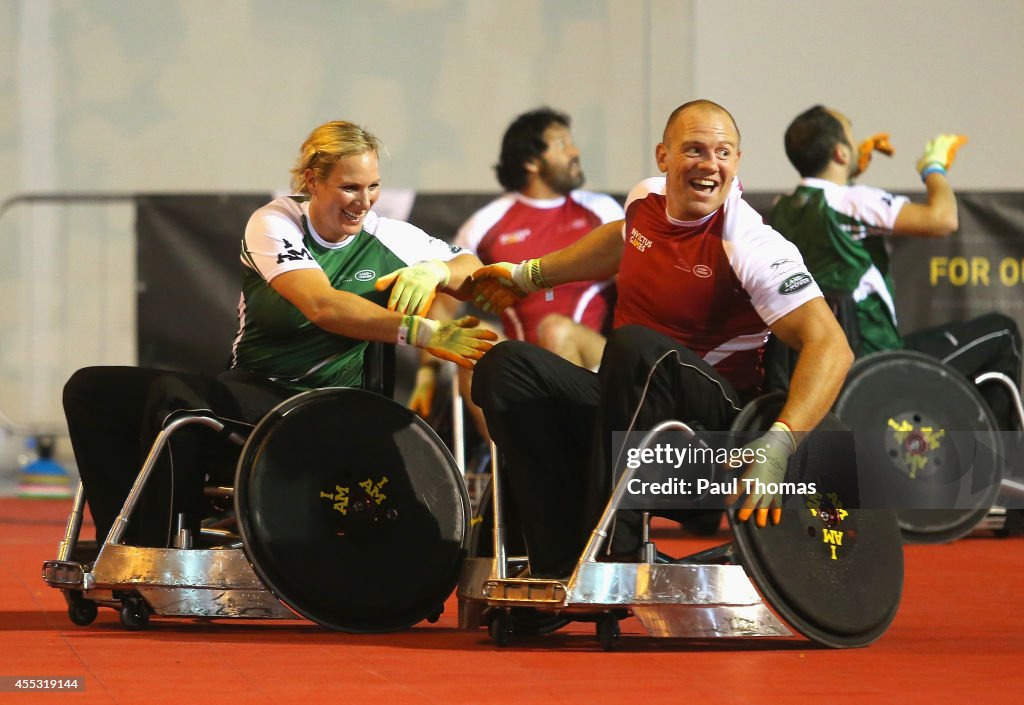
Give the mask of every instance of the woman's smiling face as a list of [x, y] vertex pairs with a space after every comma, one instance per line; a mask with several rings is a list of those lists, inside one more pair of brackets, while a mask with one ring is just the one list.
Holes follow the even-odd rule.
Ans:
[[326, 180], [317, 179], [312, 169], [307, 170], [306, 181], [310, 194], [310, 216], [313, 226], [321, 237], [330, 242], [339, 242], [361, 231], [365, 217], [380, 196], [380, 181], [378, 157], [374, 150], [338, 159]]

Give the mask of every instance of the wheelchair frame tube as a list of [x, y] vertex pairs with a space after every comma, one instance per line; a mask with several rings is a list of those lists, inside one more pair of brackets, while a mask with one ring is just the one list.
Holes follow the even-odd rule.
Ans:
[[452, 362], [453, 373], [451, 378], [452, 392], [452, 425], [454, 458], [459, 469], [465, 477], [467, 471], [465, 457], [464, 418], [462, 400], [459, 388], [458, 367]]
[[996, 372], [987, 372], [977, 376], [974, 380], [975, 386], [979, 386], [985, 383], [992, 381], [998, 382], [1006, 386], [1014, 402], [1018, 423], [1021, 429], [1024, 430], [1024, 404], [1022, 404], [1020, 389], [1018, 390], [1012, 379], [1004, 373]]
[[57, 561], [67, 561], [74, 552], [80, 533], [82, 522], [85, 497], [83, 484], [80, 480], [75, 494], [71, 511], [63, 540], [59, 544], [57, 556]]
[[1004, 478], [1001, 482], [1000, 488], [1001, 492], [1016, 498], [1024, 498], [1024, 483], [1008, 478]]
[[[614, 518], [614, 514], [627, 490], [627, 486], [637, 473], [638, 468], [630, 468], [627, 464], [606, 506], [596, 527], [592, 532], [581, 556], [579, 564], [595, 562], [602, 543], [607, 539], [609, 529]], [[673, 420], [668, 420], [660, 423], [650, 430], [643, 438], [639, 446], [641, 450], [648, 448], [653, 439], [659, 434], [668, 430], [676, 430], [681, 431], [690, 439], [695, 438], [695, 434], [691, 427], [681, 421]]]
[[495, 579], [503, 579], [507, 577], [507, 557], [505, 539], [504, 517], [502, 510], [498, 454], [496, 445], [492, 440], [490, 444], [491, 450], [491, 478], [493, 523], [493, 548], [495, 563]]
[[[1018, 424], [1024, 431], [1024, 406], [1021, 399], [1021, 394], [1012, 380], [1008, 375], [998, 372], [987, 372], [978, 376], [973, 380], [976, 387], [988, 382], [998, 382], [1006, 387], [1009, 392], [1014, 403], [1017, 416]], [[1000, 492], [1018, 499], [1024, 497], [1024, 484], [1011, 478], [1002, 478], [1000, 485]], [[996, 505], [1001, 504], [997, 498]]]
[[103, 544], [119, 544], [127, 526], [128, 519], [134, 510], [142, 491], [149, 479], [163, 449], [166, 445], [171, 434], [182, 426], [198, 423], [206, 426], [219, 433], [224, 430], [224, 424], [218, 420], [209, 416], [183, 416], [168, 423], [158, 434], [121, 510]]

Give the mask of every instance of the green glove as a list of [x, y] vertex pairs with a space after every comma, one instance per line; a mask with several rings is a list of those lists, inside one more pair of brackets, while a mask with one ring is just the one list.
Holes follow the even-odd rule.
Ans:
[[960, 147], [968, 141], [967, 136], [954, 134], [940, 134], [926, 144], [924, 153], [918, 161], [916, 166], [921, 175], [922, 181], [926, 180], [931, 173], [941, 173], [945, 175], [955, 158], [956, 154]]
[[398, 331], [397, 344], [412, 345], [423, 349], [442, 360], [447, 360], [469, 369], [493, 346], [493, 341], [497, 340], [497, 334], [485, 328], [479, 328], [479, 319], [472, 316], [467, 316], [451, 321], [437, 321], [419, 316], [407, 315], [403, 319]]
[[389, 309], [404, 313], [423, 315], [428, 311], [438, 288], [448, 285], [450, 278], [450, 271], [445, 263], [437, 259], [420, 262], [397, 270], [379, 279], [374, 286], [379, 291], [392, 287], [388, 305]]
[[785, 423], [776, 421], [764, 435], [743, 447], [744, 455], [749, 457], [753, 451], [754, 460], [748, 465], [739, 482], [738, 493], [727, 498], [730, 505], [742, 497], [743, 501], [737, 513], [737, 520], [745, 522], [754, 514], [757, 527], [766, 527], [770, 509], [772, 524], [778, 524], [781, 520], [782, 497], [778, 494], [770, 494], [766, 486], [770, 483], [781, 483], [785, 477], [790, 456], [795, 452], [797, 445], [796, 439]]

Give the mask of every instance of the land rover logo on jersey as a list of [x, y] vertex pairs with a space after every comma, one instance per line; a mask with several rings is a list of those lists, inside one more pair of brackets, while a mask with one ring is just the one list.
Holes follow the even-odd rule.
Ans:
[[712, 269], [708, 266], [703, 264], [699, 264], [694, 266], [692, 270], [694, 275], [701, 278], [708, 278], [712, 276]]
[[358, 281], [368, 281], [372, 280], [376, 278], [376, 272], [372, 270], [368, 269], [364, 269], [357, 272], [353, 277]]
[[787, 295], [793, 294], [810, 285], [813, 281], [809, 274], [805, 273], [799, 273], [788, 278], [780, 285], [778, 291], [780, 294]]

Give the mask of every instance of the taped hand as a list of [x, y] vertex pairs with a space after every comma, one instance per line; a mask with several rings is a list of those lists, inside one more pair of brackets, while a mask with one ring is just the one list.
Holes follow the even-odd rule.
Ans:
[[727, 503], [731, 505], [742, 498], [742, 502], [736, 514], [737, 520], [745, 522], [754, 514], [757, 527], [765, 527], [770, 515], [772, 523], [777, 525], [781, 521], [782, 505], [782, 494], [769, 492], [768, 483], [778, 484], [784, 480], [790, 456], [795, 452], [797, 444], [794, 436], [785, 424], [777, 420], [763, 436], [743, 447], [743, 455], [747, 457], [753, 456], [753, 461], [748, 464], [739, 481], [739, 492], [728, 497]]
[[428, 310], [436, 294], [437, 289], [447, 285], [450, 279], [450, 271], [445, 263], [437, 259], [420, 262], [394, 271], [378, 280], [375, 285], [376, 290], [382, 291], [392, 286], [387, 308], [402, 313], [424, 315]]
[[921, 175], [922, 180], [926, 179], [929, 174], [938, 172], [945, 174], [953, 162], [960, 147], [968, 141], [967, 136], [954, 134], [940, 134], [926, 144], [924, 153], [917, 163], [917, 168]]

